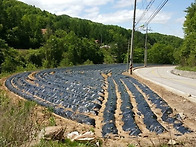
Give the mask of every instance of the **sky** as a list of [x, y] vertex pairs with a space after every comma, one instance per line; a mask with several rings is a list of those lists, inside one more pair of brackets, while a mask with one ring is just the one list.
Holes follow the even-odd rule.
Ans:
[[[132, 29], [133, 16], [134, 0], [18, 0], [23, 2], [37, 7], [43, 10], [45, 10], [53, 14], [60, 15], [65, 14], [74, 17], [91, 20], [92, 21], [112, 25], [117, 25], [127, 29]], [[151, 32], [156, 32], [164, 34], [177, 36], [183, 38], [184, 36], [183, 27], [184, 19], [185, 21], [186, 12], [183, 12], [196, 0], [169, 0], [166, 4], [161, 10], [148, 25]], [[140, 31], [143, 33], [145, 33], [141, 27], [157, 9], [165, 0], [137, 0], [136, 15], [136, 30]], [[139, 21], [144, 11], [151, 2], [152, 4], [147, 12], [143, 18]]]

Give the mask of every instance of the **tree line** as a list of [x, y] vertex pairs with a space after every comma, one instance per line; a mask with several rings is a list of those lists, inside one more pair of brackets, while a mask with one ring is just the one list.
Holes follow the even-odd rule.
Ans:
[[[126, 62], [128, 54], [127, 50], [129, 41], [131, 36], [131, 31], [118, 26], [108, 25], [104, 25], [100, 23], [96, 23], [85, 19], [73, 18], [67, 15], [62, 15], [58, 16], [42, 10], [40, 9], [15, 0], [0, 0], [0, 68], [2, 72], [11, 72], [24, 69], [49, 68], [68, 66], [83, 64], [121, 63]], [[150, 33], [147, 45], [149, 50], [148, 62], [166, 64], [181, 63], [183, 59], [179, 57], [186, 48], [186, 40], [188, 35], [186, 35], [185, 40], [177, 37], [155, 33]], [[140, 63], [143, 62], [144, 50], [145, 35], [140, 32], [136, 31], [135, 37], [134, 62]], [[192, 16], [187, 16], [187, 19]], [[189, 25], [185, 22], [187, 26]]]

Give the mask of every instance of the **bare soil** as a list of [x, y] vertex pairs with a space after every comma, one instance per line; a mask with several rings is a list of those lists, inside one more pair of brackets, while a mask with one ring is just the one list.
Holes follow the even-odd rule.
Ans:
[[[78, 123], [74, 121], [58, 116], [52, 113], [52, 114], [55, 119], [57, 125], [62, 126], [66, 128], [65, 132], [65, 136], [69, 133], [74, 131], [78, 131], [79, 133], [83, 133], [89, 131], [94, 131], [97, 138], [103, 142], [102, 146], [113, 147], [125, 147], [131, 144], [137, 146], [160, 146], [166, 144], [168, 144], [169, 140], [176, 140], [176, 145], [174, 146], [179, 146], [196, 147], [196, 103], [191, 102], [184, 98], [174, 93], [168, 91], [162, 87], [155, 84], [147, 80], [145, 80], [135, 75], [132, 76], [132, 77], [147, 85], [151, 90], [155, 91], [158, 95], [164, 99], [173, 110], [175, 115], [176, 114], [182, 113], [186, 116], [183, 120], [184, 126], [189, 128], [194, 132], [180, 136], [174, 135], [176, 134], [175, 130], [167, 124], [162, 123], [164, 127], [168, 130], [167, 132], [159, 135], [148, 132], [144, 125], [140, 116], [135, 115], [141, 130], [146, 133], [143, 133], [137, 137], [129, 136], [128, 133], [122, 130], [122, 122], [120, 116], [121, 112], [119, 107], [119, 103], [121, 103], [120, 96], [118, 90], [116, 91], [117, 97], [117, 108], [115, 116], [118, 130], [120, 130], [119, 135], [113, 136], [109, 136], [106, 138], [102, 138], [101, 135], [102, 126], [103, 114], [104, 107], [107, 100], [107, 82], [105, 83], [106, 87], [104, 87], [105, 91], [105, 99], [103, 102], [102, 107], [99, 114], [95, 119], [96, 120], [96, 124], [95, 128], [92, 126], [87, 125]], [[39, 122], [44, 126], [49, 125], [49, 116], [46, 112], [45, 114], [46, 108], [37, 105], [35, 109]], [[4, 85], [6, 78], [2, 78], [0, 81], [0, 89], [4, 90], [11, 99], [15, 102], [22, 100], [26, 100], [21, 97], [9, 91]], [[147, 101], [149, 105], [154, 112], [158, 116], [158, 121], [162, 121], [159, 117], [162, 114], [156, 109], [154, 107], [151, 103]], [[134, 104], [134, 99], [131, 98], [132, 103]], [[132, 97], [131, 92], [129, 92], [130, 97]], [[104, 75], [106, 79], [108, 75]], [[123, 74], [128, 75], [128, 72]], [[115, 85], [117, 90], [119, 88]]]

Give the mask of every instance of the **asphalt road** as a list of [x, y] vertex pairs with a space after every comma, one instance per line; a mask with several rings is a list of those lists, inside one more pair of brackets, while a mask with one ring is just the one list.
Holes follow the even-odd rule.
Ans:
[[145, 79], [155, 83], [161, 86], [166, 88], [168, 90], [184, 97], [194, 102], [196, 102], [196, 79], [194, 79], [178, 76], [171, 73], [171, 71], [176, 67], [174, 66], [163, 66], [161, 67], [153, 67], [141, 68], [134, 70], [134, 73], [139, 76]]

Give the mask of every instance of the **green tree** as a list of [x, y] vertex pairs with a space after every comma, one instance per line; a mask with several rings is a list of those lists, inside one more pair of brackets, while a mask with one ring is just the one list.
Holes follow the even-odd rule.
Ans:
[[0, 39], [0, 74], [1, 72], [1, 68], [2, 70], [1, 65], [4, 61], [5, 59], [4, 55], [4, 51], [8, 49], [8, 46], [4, 40]]
[[143, 63], [144, 61], [144, 48], [135, 48], [134, 51], [133, 61], [136, 63]]
[[196, 66], [196, 2], [193, 2], [190, 7], [187, 8], [186, 13], [187, 11], [186, 19], [184, 23], [184, 25], [185, 39], [182, 47], [180, 52], [181, 64], [181, 65], [186, 66], [192, 66], [190, 67]]
[[45, 60], [43, 62], [43, 66], [47, 68], [56, 67], [58, 66], [62, 58], [63, 50], [62, 46], [63, 46], [61, 39], [57, 38], [56, 36], [52, 35], [47, 41], [45, 45], [44, 45], [42, 49], [44, 53]]
[[148, 59], [150, 63], [166, 64], [173, 64], [174, 60], [173, 54], [174, 50], [172, 46], [171, 46], [157, 43], [153, 45], [151, 49], [148, 50]]
[[18, 51], [12, 48], [6, 48], [8, 49], [4, 50], [3, 55], [4, 53], [4, 62], [1, 64], [2, 68], [2, 72], [13, 72], [17, 70], [17, 67], [21, 67], [21, 68], [25, 67], [25, 63], [22, 61], [24, 61], [23, 57], [21, 57]]

